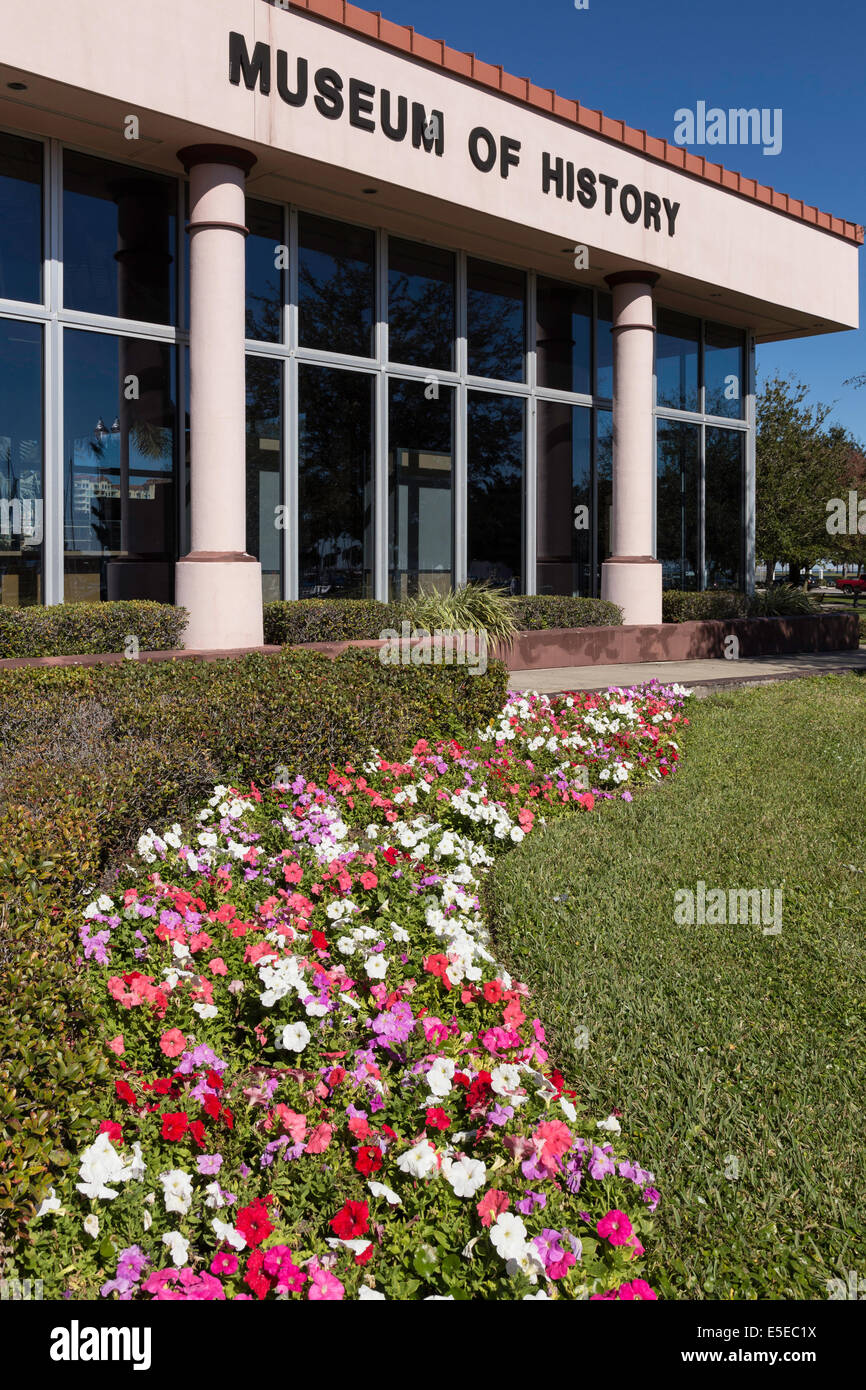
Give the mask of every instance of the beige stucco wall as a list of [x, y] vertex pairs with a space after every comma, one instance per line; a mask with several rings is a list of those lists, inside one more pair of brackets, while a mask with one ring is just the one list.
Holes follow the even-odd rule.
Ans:
[[[141, 118], [142, 143], [127, 145], [129, 159], [147, 162], [166, 136], [160, 117], [187, 124], [186, 138], [225, 139], [257, 151], [264, 166], [278, 172], [282, 159], [297, 180], [303, 159], [334, 166], [334, 182], [353, 177], [441, 200], [499, 222], [496, 254], [501, 258], [501, 227], [512, 228], [515, 244], [540, 231], [569, 243], [586, 243], [610, 270], [637, 263], [694, 285], [711, 286], [762, 305], [790, 311], [788, 330], [857, 326], [857, 247], [847, 241], [512, 101], [294, 11], [284, 11], [256, 0], [150, 0], [138, 5], [109, 0], [29, 0], [24, 6], [3, 0], [2, 68], [63, 84], [40, 90], [40, 99], [62, 110], [64, 95], [98, 127], [118, 118], [116, 103]], [[347, 82], [354, 76], [444, 112], [446, 148], [443, 158], [350, 126], [347, 113], [333, 122], [322, 117], [310, 98], [302, 109], [289, 108], [276, 93], [275, 69], [270, 97], [228, 83], [229, 32], [242, 32], [251, 51], [256, 40], [289, 51], [291, 75], [297, 55], [307, 57], [312, 75], [318, 67], [334, 67]], [[544, 150], [680, 205], [673, 237], [655, 231], [627, 223], [619, 213], [617, 189], [613, 215], [606, 216], [600, 199], [591, 211], [541, 192], [541, 163]], [[467, 153], [468, 134], [476, 125], [521, 141], [520, 163], [507, 180], [475, 170]], [[29, 104], [26, 98], [16, 105], [23, 124]], [[570, 260], [563, 258], [563, 270], [574, 276]]]

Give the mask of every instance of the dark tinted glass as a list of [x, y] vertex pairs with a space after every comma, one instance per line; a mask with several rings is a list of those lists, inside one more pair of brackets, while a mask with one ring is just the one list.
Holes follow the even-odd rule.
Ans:
[[613, 428], [612, 411], [598, 409], [596, 413], [596, 498], [597, 520], [597, 551], [596, 594], [601, 597], [601, 565], [613, 554], [612, 515], [612, 474]]
[[0, 318], [0, 605], [18, 607], [42, 602], [42, 562], [44, 533], [43, 490], [42, 328], [38, 326]]
[[64, 152], [63, 198], [64, 278], [64, 305], [69, 308], [147, 322], [168, 323], [174, 322], [176, 277], [175, 272], [177, 182], [172, 179], [68, 151]]
[[373, 330], [374, 326], [375, 285], [374, 267], [375, 239], [372, 231], [302, 213], [299, 217], [299, 337], [301, 346], [368, 357], [374, 354]]
[[299, 367], [299, 502], [300, 597], [372, 598], [373, 570], [373, 493], [374, 379], [371, 375], [303, 364]]
[[592, 562], [591, 413], [589, 409], [541, 400], [538, 404], [537, 507], [537, 590], [538, 594], [590, 595], [592, 591]]
[[596, 365], [596, 394], [606, 399], [613, 399], [613, 338], [612, 329], [613, 311], [612, 296], [605, 294], [599, 294], [597, 300]]
[[699, 445], [700, 433], [699, 426], [685, 423], [659, 420], [657, 428], [657, 528], [656, 557], [662, 564], [663, 586], [667, 588], [696, 589], [701, 588], [698, 555], [699, 515]]
[[657, 320], [656, 345], [657, 405], [671, 408], [695, 411], [699, 410], [698, 365], [699, 320], [666, 310], [659, 310]]
[[281, 598], [282, 552], [285, 529], [281, 487], [281, 463], [282, 363], [262, 358], [248, 357], [246, 365], [246, 504], [247, 552], [260, 560], [262, 568], [263, 600], [267, 602]]
[[523, 272], [506, 267], [470, 259], [468, 265], [468, 369], [470, 374], [508, 381], [525, 381], [525, 312], [526, 278]]
[[165, 344], [68, 329], [64, 331], [64, 496], [65, 600], [69, 602], [141, 598], [169, 602], [173, 600], [173, 563], [176, 553], [175, 424], [173, 348]]
[[705, 413], [732, 418], [743, 418], [745, 398], [744, 377], [745, 363], [744, 336], [742, 331], [727, 326], [707, 323], [705, 329], [704, 369], [705, 373]]
[[391, 381], [389, 391], [389, 566], [391, 598], [417, 594], [420, 585], [425, 591], [448, 591], [452, 580], [452, 545], [453, 389], [441, 387], [435, 397], [423, 382]]
[[392, 238], [389, 242], [389, 358], [393, 362], [450, 370], [454, 365], [455, 309], [455, 265], [453, 253]]
[[42, 302], [42, 188], [43, 148], [40, 143], [0, 134], [0, 298], [37, 302]]
[[537, 357], [538, 381], [541, 386], [587, 394], [591, 393], [592, 292], [587, 289], [539, 277], [537, 297]]
[[246, 207], [246, 218], [249, 234], [246, 239], [246, 335], [248, 339], [276, 342], [281, 341], [285, 282], [288, 264], [288, 249], [283, 239], [283, 212], [279, 206], [248, 199]]
[[708, 427], [706, 431], [705, 456], [705, 564], [707, 588], [741, 588], [743, 583], [744, 491], [744, 458], [745, 436], [742, 432]]
[[523, 401], [514, 397], [489, 395], [472, 391], [468, 400], [468, 448], [467, 573], [470, 580], [489, 580], [513, 592], [523, 592], [523, 486], [525, 422]]

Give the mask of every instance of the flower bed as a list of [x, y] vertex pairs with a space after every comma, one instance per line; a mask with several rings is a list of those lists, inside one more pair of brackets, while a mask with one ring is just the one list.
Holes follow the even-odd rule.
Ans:
[[673, 770], [686, 691], [656, 687], [601, 696], [513, 697], [472, 749], [421, 742], [405, 764], [378, 759], [332, 771], [326, 787], [298, 778], [268, 791], [217, 788], [192, 829], [141, 836], [140, 865], [85, 909], [79, 939], [101, 991], [100, 1017], [115, 1078], [99, 1131], [34, 1217], [17, 1263], [44, 1280], [46, 1296], [178, 1299], [653, 1298], [640, 1273], [658, 1197], [652, 1174], [614, 1147], [617, 1117], [587, 1116], [549, 1060], [542, 1021], [533, 1015], [527, 990], [496, 962], [479, 906], [479, 883], [494, 854], [565, 810], [588, 814]]

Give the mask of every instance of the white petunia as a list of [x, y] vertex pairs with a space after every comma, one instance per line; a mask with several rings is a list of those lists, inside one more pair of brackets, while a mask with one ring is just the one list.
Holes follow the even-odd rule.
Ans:
[[193, 1005], [193, 1010], [198, 1016], [204, 1020], [215, 1018], [218, 1014], [217, 1006], [210, 1004], [197, 1003]]
[[487, 1173], [483, 1162], [465, 1156], [456, 1161], [449, 1158], [443, 1159], [442, 1172], [458, 1197], [471, 1198], [486, 1181]]
[[84, 1231], [94, 1239], [98, 1236], [100, 1227], [98, 1216], [91, 1214], [86, 1217], [83, 1223]]
[[617, 1118], [612, 1114], [605, 1120], [597, 1122], [597, 1128], [615, 1134], [621, 1134], [621, 1126]]
[[46, 1196], [43, 1200], [33, 1219], [37, 1219], [43, 1216], [62, 1209], [60, 1199], [56, 1197], [55, 1189], [50, 1187]]
[[368, 957], [365, 963], [365, 971], [369, 978], [382, 980], [387, 972], [388, 962], [384, 955], [379, 954]]
[[503, 1064], [494, 1068], [491, 1074], [491, 1087], [495, 1094], [502, 1096], [509, 1096], [518, 1090], [520, 1086], [520, 1072], [516, 1066], [509, 1064]]
[[178, 1269], [186, 1265], [188, 1256], [189, 1242], [179, 1231], [172, 1231], [162, 1235], [162, 1241], [169, 1249], [173, 1263]]
[[215, 1178], [212, 1182], [205, 1187], [205, 1192], [208, 1194], [205, 1199], [205, 1205], [212, 1209], [219, 1209], [225, 1205], [220, 1184]]
[[452, 1080], [456, 1069], [454, 1061], [449, 1058], [441, 1057], [436, 1059], [427, 1073], [425, 1078], [431, 1092], [435, 1096], [440, 1098], [445, 1096], [452, 1090]]
[[86, 1197], [112, 1199], [118, 1195], [117, 1191], [109, 1185], [127, 1181], [133, 1177], [133, 1161], [124, 1161], [113, 1147], [106, 1133], [101, 1133], [96, 1139], [82, 1154], [78, 1176], [83, 1180], [76, 1185], [78, 1190]]
[[415, 1178], [424, 1179], [428, 1177], [437, 1169], [437, 1159], [435, 1151], [427, 1140], [422, 1140], [410, 1149], [403, 1153], [397, 1160], [397, 1167], [403, 1172]]
[[311, 1033], [306, 1024], [302, 1022], [286, 1025], [281, 1034], [280, 1045], [284, 1049], [300, 1053], [305, 1049], [311, 1039]]
[[399, 1195], [385, 1185], [379, 1182], [371, 1180], [367, 1184], [369, 1190], [373, 1196], [378, 1196], [384, 1198], [391, 1206], [402, 1205], [402, 1200]]
[[521, 1218], [507, 1212], [499, 1215], [490, 1232], [491, 1242], [503, 1260], [518, 1259], [523, 1255], [526, 1248], [526, 1227]]
[[166, 1212], [176, 1212], [183, 1215], [187, 1213], [191, 1207], [193, 1194], [192, 1181], [189, 1175], [182, 1170], [173, 1170], [159, 1174], [159, 1179], [162, 1184]]
[[358, 1301], [385, 1301], [387, 1296], [365, 1285], [362, 1285], [359, 1290], [358, 1297]]
[[247, 1243], [243, 1234], [230, 1224], [223, 1222], [214, 1217], [211, 1223], [218, 1241], [225, 1241], [234, 1249], [239, 1251], [245, 1248]]

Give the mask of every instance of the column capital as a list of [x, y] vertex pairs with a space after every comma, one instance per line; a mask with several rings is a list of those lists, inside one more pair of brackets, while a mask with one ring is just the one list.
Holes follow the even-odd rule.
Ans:
[[240, 147], [220, 144], [208, 144], [204, 143], [182, 147], [177, 153], [177, 157], [184, 166], [187, 172], [197, 165], [205, 163], [222, 164], [241, 169], [246, 176], [257, 161], [257, 157], [250, 152]]
[[624, 270], [605, 276], [605, 281], [609, 288], [613, 289], [620, 285], [633, 284], [645, 284], [652, 289], [660, 279], [659, 273], [652, 272], [636, 269], [634, 270]]

